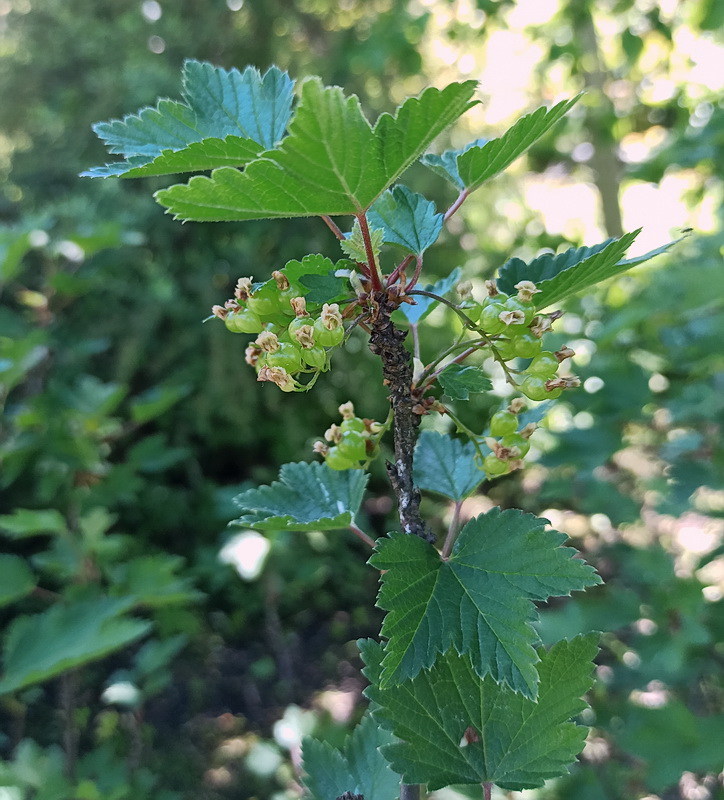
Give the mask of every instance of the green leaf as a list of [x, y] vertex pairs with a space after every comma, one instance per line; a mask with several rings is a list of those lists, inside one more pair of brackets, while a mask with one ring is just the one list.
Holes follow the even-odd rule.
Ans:
[[376, 200], [367, 213], [368, 220], [371, 225], [384, 231], [384, 243], [401, 245], [418, 257], [437, 240], [443, 225], [443, 214], [436, 212], [435, 204], [420, 194], [414, 192], [404, 185], [396, 185], [392, 191], [388, 191]]
[[20, 539], [39, 535], [56, 534], [64, 534], [67, 530], [66, 521], [59, 511], [52, 509], [41, 510], [15, 509], [12, 514], [0, 515], [0, 531], [14, 539]]
[[388, 640], [381, 679], [383, 687], [397, 684], [432, 666], [438, 654], [454, 649], [471, 657], [473, 668], [480, 677], [488, 675], [528, 697], [536, 697], [538, 676], [535, 666], [537, 657], [534, 646], [539, 640], [532, 624], [538, 617], [533, 601], [544, 601], [553, 596], [563, 596], [601, 582], [591, 567], [575, 557], [575, 549], [559, 546], [568, 537], [556, 531], [544, 529], [548, 521], [514, 509], [495, 509], [468, 522], [461, 531], [448, 561], [443, 561], [434, 547], [418, 537], [393, 533], [378, 542], [369, 563], [384, 572], [377, 606], [388, 611], [380, 633]]
[[468, 193], [478, 188], [486, 181], [503, 171], [539, 139], [559, 120], [563, 117], [578, 100], [581, 94], [570, 100], [560, 102], [549, 110], [543, 107], [521, 118], [499, 138], [487, 141], [484, 145], [471, 147], [457, 157], [456, 162], [459, 178]]
[[133, 598], [101, 598], [64, 605], [60, 603], [40, 614], [19, 617], [10, 626], [4, 645], [4, 674], [0, 682], [0, 695], [54, 677], [68, 670], [98, 659], [129, 644], [147, 633], [151, 626], [150, 622], [121, 616], [133, 604]]
[[431, 431], [423, 431], [419, 436], [414, 455], [414, 481], [420, 489], [440, 494], [455, 501], [459, 501], [470, 495], [486, 477], [478, 467], [475, 459], [476, 451], [472, 442], [463, 442], [451, 436]]
[[[357, 218], [355, 218], [352, 231], [344, 236], [347, 237], [340, 242], [340, 246], [344, 253], [355, 262], [368, 262], [368, 256], [361, 227]], [[369, 228], [371, 246], [375, 261], [378, 261], [380, 252], [384, 241], [385, 231], [381, 228]]]
[[128, 561], [112, 565], [108, 570], [114, 585], [111, 592], [120, 596], [130, 596], [136, 602], [148, 607], [164, 607], [182, 603], [186, 604], [200, 599], [204, 596], [195, 590], [191, 577], [179, 577], [176, 573], [184, 566], [184, 558], [167, 554], [157, 554], [137, 557]]
[[399, 796], [400, 778], [389, 766], [386, 760], [381, 754], [379, 748], [395, 741], [393, 735], [379, 726], [369, 713], [362, 720], [345, 742], [341, 752], [325, 742], [309, 738], [304, 739], [302, 752], [304, 770], [307, 775], [303, 783], [316, 800], [334, 800], [348, 792], [364, 795], [365, 800], [394, 800]]
[[452, 652], [437, 660], [432, 669], [401, 685], [386, 689], [379, 687], [383, 646], [369, 640], [359, 643], [366, 669], [365, 673], [372, 684], [365, 692], [376, 705], [375, 716], [402, 741], [383, 746], [382, 753], [407, 784], [426, 783], [431, 791], [453, 784], [479, 784], [487, 781], [510, 791], [541, 787], [545, 780], [565, 774], [584, 744], [588, 728], [575, 724], [571, 719], [588, 707], [582, 696], [592, 685], [592, 661], [597, 651], [598, 634], [590, 634], [556, 644], [550, 651], [539, 650], [540, 690], [537, 702], [512, 693], [489, 677], [481, 680], [475, 673], [468, 658]]
[[[354, 266], [348, 259], [341, 259], [334, 264], [328, 257], [318, 254], [308, 254], [301, 260], [290, 260], [281, 271], [291, 283], [301, 287], [300, 294], [304, 296], [309, 304], [320, 304], [324, 302], [334, 302], [350, 295], [348, 273]], [[273, 278], [264, 284], [260, 284], [259, 288], [267, 285], [276, 290], [276, 284]]]
[[[409, 324], [417, 324], [423, 320], [432, 310], [438, 303], [439, 301], [423, 296], [414, 296], [415, 301], [415, 305], [403, 304], [399, 308]], [[448, 294], [459, 281], [462, 273], [460, 268], [456, 267], [448, 276], [438, 281], [434, 284], [429, 284], [423, 287], [427, 291], [442, 297]]]
[[448, 180], [460, 190], [464, 190], [465, 186], [459, 174], [457, 162], [458, 157], [468, 150], [474, 147], [482, 147], [487, 143], [488, 139], [480, 138], [470, 143], [461, 149], [450, 150], [444, 151], [441, 155], [431, 154], [425, 154], [420, 158], [421, 163], [428, 167], [442, 177]]
[[237, 69], [225, 70], [199, 61], [186, 61], [183, 70], [183, 102], [161, 100], [155, 108], [147, 108], [125, 118], [95, 125], [94, 130], [108, 147], [110, 152], [125, 155], [126, 161], [95, 168], [81, 174], [91, 177], [138, 177], [207, 170], [222, 166], [240, 167], [255, 159], [263, 150], [273, 148], [283, 137], [291, 112], [293, 81], [277, 67], [272, 67], [262, 76], [255, 67], [247, 67], [242, 74]]
[[182, 399], [189, 395], [191, 387], [189, 384], [154, 386], [131, 400], [131, 417], [135, 423], [143, 424], [161, 415]]
[[437, 380], [447, 396], [455, 400], [468, 400], [470, 393], [479, 393], [492, 389], [492, 383], [480, 367], [451, 363], [442, 371]]
[[244, 492], [236, 497], [234, 502], [244, 513], [231, 524], [262, 530], [331, 530], [349, 527], [359, 509], [369, 476], [360, 470], [335, 471], [318, 462], [298, 462], [284, 465], [280, 471], [280, 481]]
[[20, 557], [12, 555], [0, 554], [0, 608], [22, 598], [34, 590], [36, 584], [36, 579], [28, 564]]
[[361, 213], [412, 164], [434, 139], [472, 105], [470, 100], [476, 88], [475, 82], [455, 83], [441, 91], [430, 87], [418, 97], [406, 99], [395, 117], [382, 114], [373, 129], [363, 114], [357, 96], [345, 97], [340, 87], [324, 87], [317, 77], [303, 82], [300, 102], [289, 128], [289, 134], [277, 149], [265, 152], [260, 158], [250, 163], [244, 172], [228, 167], [215, 170], [210, 177], [195, 176], [185, 185], [179, 185], [157, 192], [156, 197], [176, 218], [203, 221], [241, 220], [322, 215], [355, 215]]
[[621, 258], [639, 233], [639, 229], [618, 239], [609, 239], [604, 242], [588, 247], [573, 248], [557, 254], [544, 254], [527, 263], [515, 257], [506, 262], [500, 270], [497, 285], [500, 290], [509, 294], [515, 293], [514, 285], [523, 280], [533, 281], [541, 291], [534, 296], [536, 307], [542, 309], [629, 269], [668, 251], [682, 239], [675, 240], [641, 255], [626, 259]]

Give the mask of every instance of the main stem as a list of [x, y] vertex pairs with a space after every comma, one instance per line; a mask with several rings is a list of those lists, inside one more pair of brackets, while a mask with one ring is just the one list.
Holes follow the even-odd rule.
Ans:
[[390, 402], [393, 414], [393, 429], [395, 462], [386, 464], [388, 475], [398, 502], [398, 512], [401, 528], [404, 533], [415, 535], [432, 542], [434, 538], [428, 531], [420, 515], [420, 494], [413, 481], [413, 454], [420, 417], [412, 411], [416, 402], [413, 398], [411, 387], [413, 376], [412, 357], [403, 344], [407, 333], [395, 327], [390, 318], [395, 306], [384, 291], [374, 295], [379, 305], [377, 316], [372, 326], [370, 341], [370, 350], [382, 359], [384, 381], [390, 390]]

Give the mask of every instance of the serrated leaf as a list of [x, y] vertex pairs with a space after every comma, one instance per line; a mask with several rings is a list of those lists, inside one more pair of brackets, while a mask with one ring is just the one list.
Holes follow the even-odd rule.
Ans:
[[340, 87], [324, 87], [317, 77], [303, 82], [300, 102], [286, 137], [277, 149], [268, 151], [247, 166], [244, 172], [231, 168], [216, 169], [210, 178], [197, 176], [184, 185], [177, 185], [156, 193], [156, 197], [176, 218], [203, 221], [241, 220], [328, 215], [355, 215], [362, 212], [411, 165], [434, 139], [472, 105], [470, 99], [476, 88], [475, 81], [452, 84], [441, 91], [430, 87], [417, 97], [406, 99], [394, 117], [383, 113], [373, 129], [363, 114], [357, 96], [345, 97]]
[[331, 303], [349, 296], [349, 281], [347, 277], [342, 277], [331, 273], [326, 275], [306, 275], [300, 278], [300, 283], [308, 290], [304, 296], [308, 303], [313, 304]]
[[537, 141], [558, 121], [563, 117], [578, 100], [581, 94], [569, 100], [561, 102], [549, 109], [542, 107], [520, 119], [500, 137], [487, 141], [484, 145], [471, 147], [457, 157], [456, 163], [459, 177], [468, 193], [478, 188], [486, 181], [503, 171]]
[[[327, 257], [320, 254], [310, 254], [303, 257], [301, 261], [295, 259], [288, 262], [280, 271], [290, 282], [301, 288], [300, 292], [310, 304], [319, 304], [325, 302], [333, 302], [349, 295], [347, 271], [355, 266], [345, 258], [334, 263]], [[254, 286], [254, 290], [258, 292], [263, 286], [268, 286], [276, 291], [276, 284], [273, 278]]]
[[479, 393], [492, 389], [492, 383], [481, 367], [451, 363], [442, 371], [437, 380], [447, 396], [455, 400], [468, 400], [471, 393]]
[[485, 478], [485, 474], [480, 471], [475, 460], [476, 451], [472, 442], [463, 442], [451, 436], [431, 431], [423, 431], [418, 439], [414, 455], [414, 482], [420, 489], [442, 495], [456, 501], [462, 500], [473, 492]]
[[345, 528], [353, 521], [360, 506], [369, 476], [360, 470], [335, 471], [318, 462], [299, 462], [283, 465], [280, 471], [280, 481], [244, 492], [233, 500], [242, 511], [242, 516], [230, 524], [261, 530], [329, 530]]
[[442, 177], [454, 184], [458, 189], [462, 190], [466, 187], [460, 177], [457, 164], [457, 160], [460, 155], [473, 147], [483, 147], [489, 140], [484, 138], [480, 138], [471, 142], [462, 149], [453, 149], [445, 151], [440, 155], [432, 154], [426, 154], [421, 157], [420, 162]]
[[559, 546], [568, 537], [556, 531], [544, 529], [547, 521], [514, 509], [495, 509], [468, 522], [461, 531], [448, 561], [443, 561], [434, 547], [420, 538], [394, 533], [378, 541], [370, 564], [384, 572], [377, 606], [388, 611], [380, 633], [388, 640], [381, 679], [384, 686], [397, 684], [432, 666], [438, 654], [454, 649], [471, 657], [473, 667], [480, 677], [488, 676], [533, 699], [537, 692], [536, 651], [538, 638], [532, 624], [538, 617], [533, 601], [544, 601], [553, 596], [563, 596], [601, 582], [593, 568], [575, 557], [575, 549]]
[[379, 726], [370, 715], [366, 715], [348, 738], [341, 751], [324, 742], [308, 738], [303, 741], [303, 765], [306, 775], [304, 784], [316, 800], [335, 800], [347, 792], [364, 795], [365, 800], [394, 800], [399, 796], [400, 780], [379, 751], [380, 747], [394, 742], [394, 736]]
[[[344, 253], [356, 262], [368, 262], [368, 257], [361, 227], [357, 218], [355, 218], [352, 231], [346, 235], [346, 238], [340, 242], [340, 246]], [[369, 228], [371, 246], [375, 261], [377, 261], [384, 241], [384, 230], [381, 228]]]
[[414, 192], [404, 185], [396, 185], [393, 190], [386, 192], [376, 200], [367, 213], [368, 222], [376, 228], [383, 229], [384, 243], [400, 245], [419, 257], [437, 240], [443, 225], [443, 214], [436, 212], [435, 204], [420, 194]]
[[277, 67], [272, 67], [262, 76], [255, 67], [247, 67], [241, 74], [237, 69], [225, 70], [199, 61], [186, 61], [183, 70], [183, 102], [161, 100], [155, 108], [147, 108], [125, 118], [95, 125], [94, 130], [108, 147], [110, 152], [125, 155], [126, 161], [94, 168], [82, 174], [91, 177], [139, 177], [207, 170], [223, 166], [241, 167], [254, 159], [263, 151], [274, 147], [283, 137], [291, 112], [293, 81]]
[[36, 580], [32, 571], [24, 560], [17, 556], [6, 554], [0, 554], [0, 608], [22, 598], [32, 592], [36, 585]]
[[544, 254], [527, 263], [517, 258], [510, 259], [500, 270], [497, 283], [500, 290], [509, 294], [515, 293], [514, 285], [523, 279], [535, 282], [540, 291], [534, 298], [536, 307], [542, 309], [627, 270], [667, 251], [682, 239], [675, 240], [641, 255], [627, 259], [620, 258], [630, 246], [640, 231], [639, 229], [616, 239], [610, 239], [596, 245], [570, 249], [558, 254]]
[[66, 533], [67, 529], [65, 518], [55, 509], [36, 510], [24, 509], [16, 509], [10, 514], [0, 516], [0, 532], [16, 539], [25, 538], [39, 535], [58, 534]]
[[581, 697], [592, 685], [593, 660], [597, 651], [598, 634], [590, 634], [556, 644], [549, 652], [539, 650], [540, 690], [537, 702], [513, 693], [489, 677], [482, 680], [476, 675], [468, 658], [452, 652], [437, 660], [432, 669], [401, 685], [386, 689], [379, 688], [383, 647], [369, 640], [359, 643], [366, 669], [365, 674], [372, 683], [365, 693], [377, 706], [374, 715], [402, 741], [383, 746], [382, 753], [407, 784], [426, 783], [431, 791], [452, 784], [477, 784], [488, 782], [510, 790], [520, 790], [542, 786], [546, 780], [565, 774], [584, 744], [588, 728], [576, 724], [571, 720], [588, 706]]
[[201, 599], [204, 595], [194, 589], [193, 580], [189, 577], [176, 575], [184, 565], [184, 558], [167, 554], [157, 554], [137, 557], [108, 567], [108, 573], [113, 582], [113, 593], [122, 596], [132, 596], [136, 602], [141, 603], [146, 607], [164, 607], [181, 603], [188, 604]]
[[134, 598], [103, 598], [78, 602], [66, 605], [58, 604], [40, 614], [19, 617], [11, 624], [4, 644], [4, 672], [0, 685], [0, 695], [55, 677], [68, 670], [101, 658], [109, 653], [122, 648], [146, 634], [151, 626], [151, 622], [122, 616], [133, 604]]
[[[431, 298], [423, 296], [414, 296], [415, 301], [415, 305], [402, 304], [399, 309], [410, 324], [417, 324], [423, 320], [439, 302]], [[449, 293], [459, 281], [462, 273], [460, 268], [456, 267], [448, 276], [438, 281], [434, 284], [429, 284], [421, 288], [442, 297]]]

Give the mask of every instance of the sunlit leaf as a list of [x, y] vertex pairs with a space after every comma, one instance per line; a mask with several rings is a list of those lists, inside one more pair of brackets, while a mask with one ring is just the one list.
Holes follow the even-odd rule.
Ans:
[[403, 185], [396, 185], [393, 190], [386, 192], [376, 200], [367, 214], [370, 225], [384, 230], [384, 243], [400, 245], [416, 255], [420, 255], [437, 240], [443, 225], [443, 215], [436, 212], [434, 203]]
[[479, 393], [492, 389], [492, 383], [481, 367], [451, 363], [442, 371], [437, 380], [447, 396], [455, 400], [468, 400], [471, 393]]
[[451, 436], [431, 431], [423, 431], [418, 438], [414, 456], [414, 477], [416, 485], [423, 490], [437, 493], [456, 501], [462, 500], [473, 492], [485, 478], [485, 474], [480, 471], [475, 460], [476, 451], [474, 445], [468, 441], [464, 442]]

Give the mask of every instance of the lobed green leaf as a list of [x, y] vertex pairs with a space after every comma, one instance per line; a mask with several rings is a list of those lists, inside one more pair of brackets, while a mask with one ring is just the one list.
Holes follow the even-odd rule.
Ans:
[[496, 508], [469, 521], [460, 532], [449, 559], [444, 562], [435, 548], [420, 538], [394, 533], [379, 541], [369, 563], [383, 572], [377, 606], [389, 612], [384, 619], [381, 635], [388, 639], [381, 677], [382, 686], [396, 685], [433, 666], [439, 653], [447, 653], [451, 648], [469, 656], [474, 670], [481, 678], [487, 675], [532, 699], [537, 695], [536, 646], [538, 638], [532, 624], [538, 617], [533, 601], [544, 601], [553, 596], [563, 596], [601, 582], [594, 569], [576, 557], [574, 548], [560, 546], [567, 536], [544, 528], [548, 521], [517, 510]]
[[242, 511], [242, 515], [230, 524], [261, 530], [332, 530], [348, 527], [354, 520], [361, 503], [369, 476], [360, 470], [335, 471], [318, 462], [298, 462], [284, 465], [280, 471], [280, 481], [244, 492], [236, 497], [234, 502]]
[[256, 68], [249, 66], [241, 74], [237, 69], [225, 70], [206, 63], [190, 60], [185, 62], [183, 72], [183, 102], [161, 100], [155, 108], [147, 108], [125, 118], [95, 125], [94, 130], [108, 147], [110, 152], [125, 155], [125, 161], [94, 168], [82, 174], [91, 177], [141, 177], [207, 170], [223, 166], [241, 167], [253, 160], [263, 151], [274, 147], [282, 138], [291, 114], [293, 82], [285, 72], [273, 66], [262, 76]]
[[392, 191], [388, 191], [378, 198], [368, 211], [367, 216], [371, 226], [384, 230], [384, 243], [400, 245], [419, 257], [437, 240], [443, 225], [443, 215], [436, 212], [434, 203], [403, 185], [396, 185]]
[[486, 477], [477, 466], [475, 446], [469, 441], [464, 442], [451, 436], [431, 431], [422, 431], [416, 444], [414, 456], [414, 483], [422, 490], [440, 494], [454, 501], [462, 500], [471, 494]]
[[597, 651], [598, 634], [590, 634], [556, 644], [550, 651], [539, 650], [540, 689], [537, 702], [512, 692], [490, 677], [480, 680], [468, 658], [451, 651], [436, 660], [432, 668], [401, 685], [387, 688], [382, 685], [383, 646], [370, 640], [359, 641], [367, 678], [372, 682], [365, 694], [376, 704], [374, 715], [402, 741], [382, 746], [382, 753], [407, 784], [426, 783], [431, 791], [453, 784], [479, 784], [487, 781], [510, 791], [541, 787], [545, 780], [565, 774], [584, 744], [587, 729], [571, 720], [588, 706], [581, 698], [592, 684], [592, 661]]
[[492, 389], [492, 382], [480, 367], [454, 363], [450, 363], [438, 377], [438, 381], [447, 396], [454, 400], [468, 400], [471, 393], [476, 394]]
[[362, 213], [412, 164], [434, 139], [472, 105], [471, 98], [476, 86], [474, 81], [452, 84], [443, 90], [428, 88], [420, 96], [406, 100], [394, 116], [382, 114], [373, 129], [363, 114], [357, 96], [345, 97], [340, 87], [324, 87], [317, 77], [303, 82], [300, 102], [286, 138], [277, 149], [267, 151], [249, 165], [243, 173], [233, 168], [219, 168], [209, 178], [196, 176], [185, 185], [177, 185], [157, 193], [156, 197], [176, 218], [203, 221], [240, 220], [327, 215], [350, 215]]

